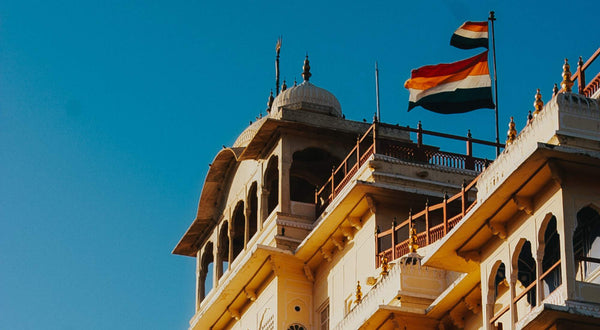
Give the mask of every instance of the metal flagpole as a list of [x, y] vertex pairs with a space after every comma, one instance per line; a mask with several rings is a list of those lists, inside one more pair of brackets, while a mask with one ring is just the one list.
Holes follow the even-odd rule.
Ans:
[[[496, 143], [499, 144], [499, 135], [498, 112], [498, 95], [497, 78], [496, 61], [495, 42], [494, 25], [494, 21], [496, 20], [494, 11], [490, 11], [489, 17], [488, 19], [491, 23], [492, 48], [493, 64], [494, 79], [495, 99], [495, 115]], [[496, 145], [496, 149], [497, 157], [500, 153], [500, 147]]]
[[280, 36], [277, 41], [276, 48], [276, 87], [275, 85], [276, 93], [276, 97], [279, 93], [279, 86], [280, 76], [279, 65], [280, 51], [282, 43], [282, 37]]
[[377, 109], [376, 107], [377, 113], [377, 121], [380, 122], [381, 122], [380, 115], [380, 106], [379, 87], [379, 78], [378, 65], [376, 60], [375, 66], [375, 70], [376, 88], [376, 103]]

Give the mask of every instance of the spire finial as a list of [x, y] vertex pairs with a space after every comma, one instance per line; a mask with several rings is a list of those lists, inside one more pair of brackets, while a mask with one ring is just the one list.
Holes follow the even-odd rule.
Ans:
[[280, 36], [277, 41], [276, 46], [276, 81], [275, 92], [277, 96], [279, 93], [279, 82], [280, 76], [279, 65], [280, 51], [282, 43], [282, 37]]
[[360, 281], [357, 281], [357, 284], [355, 298], [356, 298], [355, 302], [358, 303], [362, 300], [362, 293], [360, 283]]
[[381, 270], [380, 274], [382, 277], [387, 275], [389, 272], [389, 265], [387, 256], [383, 255], [379, 257], [381, 257]]
[[267, 109], [265, 110], [269, 113], [270, 113], [273, 102], [274, 101], [273, 90], [272, 91], [271, 89], [270, 94], [267, 104]]
[[283, 83], [281, 87], [281, 92], [285, 91], [287, 88], [286, 81], [284, 78]]
[[303, 77], [304, 81], [309, 81], [310, 77], [311, 77], [309, 60], [308, 59], [308, 54], [306, 54], [306, 57], [304, 61], [302, 77]]
[[515, 125], [513, 117], [511, 116], [509, 124], [509, 129], [507, 133], [507, 136], [506, 145], [509, 145], [513, 143], [516, 138], [517, 132], [515, 128]]
[[542, 111], [543, 107], [544, 104], [542, 100], [542, 96], [540, 92], [540, 89], [538, 88], [536, 93], [535, 96], [534, 106], [535, 110], [533, 114], [534, 118], [536, 116]]
[[553, 96], [556, 96], [558, 94], [559, 90], [557, 85], [555, 82], [553, 89]]
[[417, 250], [419, 246], [418, 247], [417, 240], [417, 234], [416, 229], [414, 225], [412, 219], [410, 222], [410, 235], [408, 244], [411, 253], [416, 253]]
[[565, 62], [563, 66], [563, 74], [562, 72], [563, 81], [561, 82], [561, 86], [564, 90], [566, 92], [572, 92], [572, 87], [574, 83], [573, 82], [571, 78], [570, 66], [567, 58], [565, 58]]

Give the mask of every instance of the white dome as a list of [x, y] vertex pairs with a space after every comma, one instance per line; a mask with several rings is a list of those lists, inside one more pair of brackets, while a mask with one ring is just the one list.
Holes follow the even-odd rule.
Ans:
[[341, 105], [335, 96], [327, 90], [316, 86], [308, 81], [305, 81], [299, 85], [291, 87], [280, 93], [275, 99], [271, 108], [271, 117], [278, 113], [280, 108], [283, 107], [296, 110], [304, 110], [321, 113], [338, 117], [342, 117]]

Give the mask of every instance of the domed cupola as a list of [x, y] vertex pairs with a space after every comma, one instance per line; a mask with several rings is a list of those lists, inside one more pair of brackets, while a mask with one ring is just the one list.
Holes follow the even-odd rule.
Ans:
[[304, 63], [302, 76], [304, 80], [301, 84], [283, 90], [275, 99], [271, 107], [270, 117], [280, 117], [281, 108], [293, 110], [301, 110], [310, 112], [314, 112], [337, 117], [342, 117], [341, 105], [337, 99], [332, 93], [309, 82], [311, 74], [308, 57], [307, 55]]

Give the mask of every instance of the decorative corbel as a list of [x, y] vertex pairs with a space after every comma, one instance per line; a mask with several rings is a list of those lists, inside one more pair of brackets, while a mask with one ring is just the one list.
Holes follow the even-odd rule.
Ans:
[[275, 262], [272, 258], [269, 258], [269, 262], [271, 266], [273, 272], [275, 276], [279, 276], [280, 275], [280, 271], [278, 266], [277, 266]]
[[559, 186], [562, 186], [563, 180], [564, 175], [563, 170], [557, 163], [553, 161], [549, 161], [548, 164], [549, 170], [550, 168], [551, 176], [552, 180], [556, 182]]
[[229, 306], [227, 310], [233, 319], [234, 317], [236, 320], [240, 320], [241, 316], [239, 310], [234, 309], [230, 307]]
[[245, 288], [244, 291], [246, 295], [249, 300], [254, 302], [257, 298], [257, 295], [255, 291], [247, 288]]
[[365, 197], [368, 204], [369, 209], [372, 214], [375, 214], [376, 212], [376, 205], [375, 201], [372, 196], [367, 194], [366, 197]]
[[493, 235], [495, 235], [504, 240], [507, 236], [507, 230], [505, 224], [497, 221], [488, 221], [487, 224], [488, 228], [489, 228]]
[[310, 281], [313, 282], [315, 281], [314, 276], [312, 271], [310, 267], [306, 264], [305, 263], [303, 267], [306, 278]]
[[352, 227], [357, 228], [355, 229], [359, 230], [362, 228], [362, 224], [361, 219], [360, 217], [348, 217], [348, 221]]
[[337, 247], [339, 251], [342, 251], [344, 246], [344, 245], [343, 241], [339, 238], [335, 236], [333, 236], [332, 235], [331, 240], [336, 247]]
[[323, 248], [320, 249], [322, 255], [327, 261], [331, 262], [333, 253], [330, 250], [326, 250]]
[[513, 194], [512, 199], [513, 201], [516, 205], [518, 209], [525, 212], [529, 215], [533, 215], [533, 199], [530, 197], [514, 195]]
[[346, 239], [349, 241], [353, 240], [355, 234], [355, 230], [351, 227], [347, 226], [341, 227], [341, 229], [342, 234], [346, 237]]
[[475, 250], [472, 250], [468, 251], [458, 251], [456, 252], [458, 256], [462, 258], [467, 262], [471, 260], [478, 263], [481, 261], [481, 256], [479, 251]]
[[452, 322], [456, 327], [460, 328], [464, 328], [465, 324], [464, 319], [464, 312], [459, 309], [457, 304], [457, 307], [456, 307], [450, 311], [449, 315]]
[[463, 301], [466, 306], [469, 310], [475, 314], [478, 314], [480, 311], [480, 299], [479, 299], [475, 297], [475, 298], [471, 295], [464, 297]]

